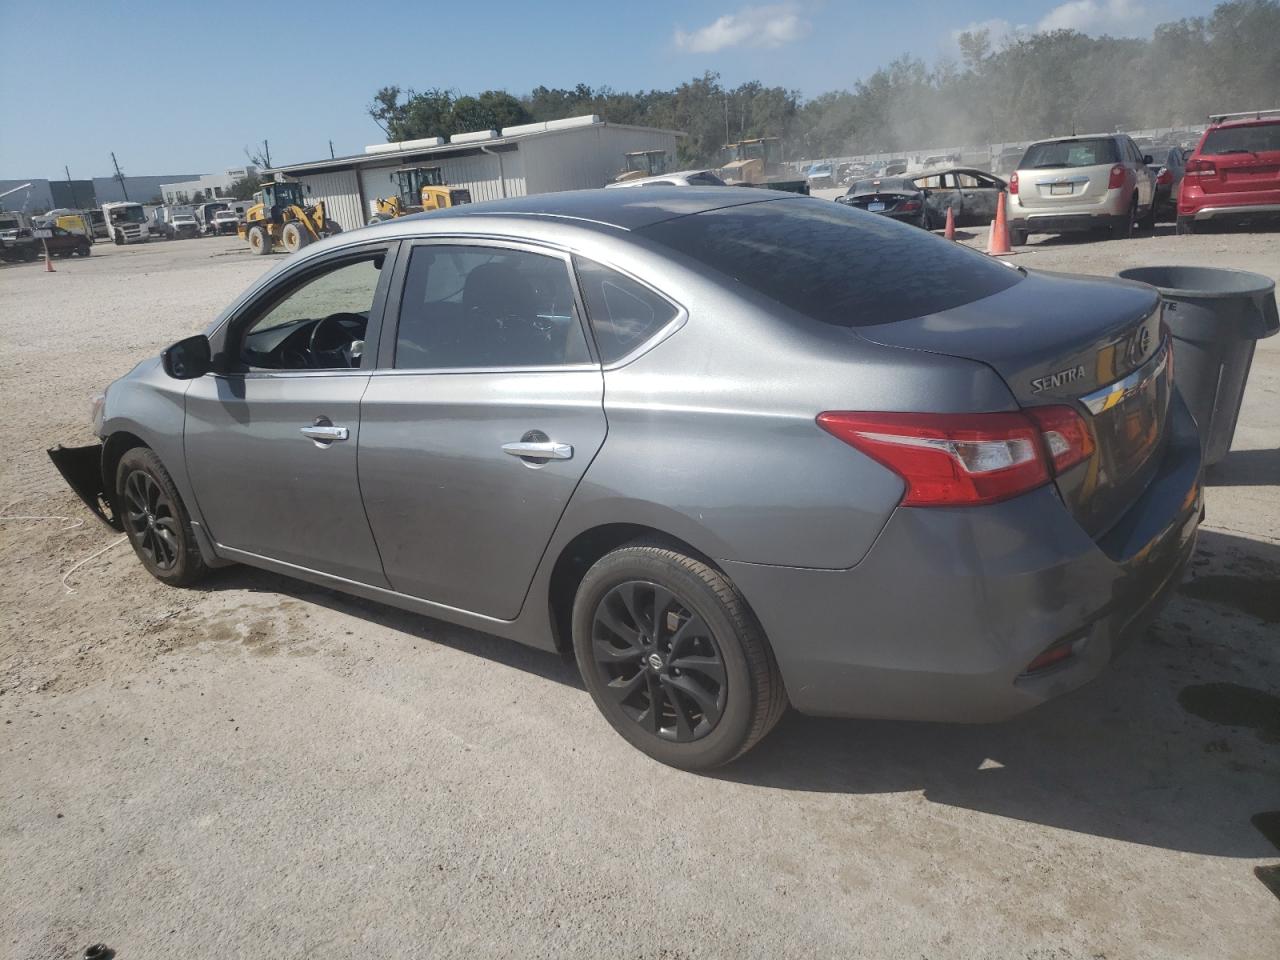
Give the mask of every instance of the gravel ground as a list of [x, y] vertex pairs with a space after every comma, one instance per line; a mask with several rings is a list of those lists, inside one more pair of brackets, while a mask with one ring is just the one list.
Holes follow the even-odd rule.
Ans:
[[[0, 268], [0, 429], [3, 520], [0, 524], [0, 861], [0, 954], [17, 958], [68, 957], [101, 940], [123, 959], [166, 956], [804, 957], [1275, 958], [1280, 940], [1280, 904], [1260, 878], [1280, 853], [1250, 818], [1280, 808], [1280, 676], [1276, 658], [1280, 564], [1280, 336], [1260, 344], [1233, 452], [1210, 480], [1207, 521], [1190, 578], [1156, 625], [1091, 686], [1009, 724], [980, 727], [818, 720], [791, 715], [754, 753], [715, 777], [680, 773], [652, 763], [609, 731], [566, 662], [500, 640], [240, 567], [220, 572], [202, 590], [169, 590], [147, 576], [115, 534], [91, 519], [46, 460], [46, 446], [87, 441], [88, 397], [143, 357], [202, 326], [268, 265], [225, 238], [120, 249], [98, 245], [91, 259]], [[1187, 262], [1280, 273], [1280, 234], [1228, 234], [1115, 242], [1037, 241], [1015, 258], [1022, 265], [1104, 275], [1128, 265]]]

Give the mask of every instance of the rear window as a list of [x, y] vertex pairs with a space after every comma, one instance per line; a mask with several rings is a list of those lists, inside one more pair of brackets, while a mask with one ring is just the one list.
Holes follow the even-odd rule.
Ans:
[[1078, 167], [1120, 163], [1119, 154], [1114, 140], [1110, 138], [1091, 138], [1078, 140], [1052, 141], [1034, 144], [1028, 148], [1019, 165], [1019, 169]]
[[1255, 153], [1280, 151], [1280, 122], [1260, 125], [1217, 128], [1209, 132], [1199, 153], [1204, 156], [1237, 153]]
[[641, 230], [642, 234], [814, 320], [841, 327], [858, 327], [893, 322], [949, 309], [998, 293], [1019, 282], [1022, 274], [961, 245], [945, 241], [922, 230], [845, 206], [814, 199], [783, 199], [729, 207], [665, 221]]

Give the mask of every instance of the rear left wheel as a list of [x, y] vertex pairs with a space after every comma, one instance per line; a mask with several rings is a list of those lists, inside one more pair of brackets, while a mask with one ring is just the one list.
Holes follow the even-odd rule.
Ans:
[[615, 730], [634, 746], [663, 763], [690, 770], [711, 768], [731, 761], [753, 747], [777, 722], [788, 703], [778, 668], [762, 630], [738, 590], [717, 570], [676, 550], [653, 544], [633, 544], [608, 553], [589, 570], [578, 588], [573, 611], [573, 641], [578, 666], [595, 703]]
[[168, 472], [154, 452], [146, 447], [136, 447], [124, 452], [116, 470], [116, 507], [134, 551], [147, 570], [159, 580], [174, 586], [189, 585], [204, 577], [208, 569], [200, 553], [191, 528], [189, 515]]

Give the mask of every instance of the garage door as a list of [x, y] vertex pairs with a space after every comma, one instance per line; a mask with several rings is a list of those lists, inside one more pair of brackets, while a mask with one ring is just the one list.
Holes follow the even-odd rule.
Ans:
[[299, 177], [299, 181], [310, 188], [309, 201], [324, 200], [326, 208], [326, 216], [334, 220], [344, 229], [349, 230], [365, 225], [368, 217], [362, 215], [358, 195], [357, 176], [353, 170], [333, 173], [311, 174]]

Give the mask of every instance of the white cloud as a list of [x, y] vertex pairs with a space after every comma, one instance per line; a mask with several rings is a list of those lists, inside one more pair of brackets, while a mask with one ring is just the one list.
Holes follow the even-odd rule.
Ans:
[[1128, 29], [1147, 20], [1147, 11], [1138, 0], [1069, 0], [1048, 12], [1039, 22], [1036, 29], [1041, 32], [1059, 29], [1069, 29], [1090, 33]]
[[1023, 35], [1060, 29], [1070, 29], [1085, 33], [1095, 34], [1108, 32], [1123, 35], [1145, 32], [1153, 20], [1147, 8], [1138, 0], [1070, 0], [1048, 11], [1036, 24], [1016, 24], [999, 17], [971, 23], [963, 27], [950, 31], [948, 52], [958, 51], [958, 41], [961, 34], [987, 30], [993, 49], [999, 49], [1001, 41]]
[[774, 5], [744, 7], [736, 12], [723, 15], [707, 25], [689, 32], [677, 27], [673, 38], [676, 48], [686, 53], [712, 53], [733, 47], [775, 48], [801, 39], [809, 34], [813, 24], [802, 15], [798, 4], [787, 3]]

